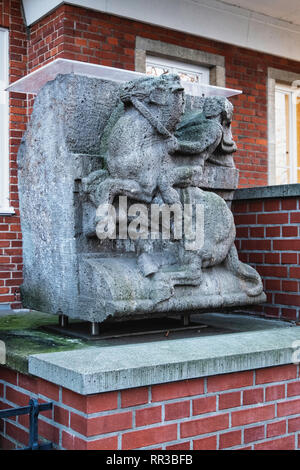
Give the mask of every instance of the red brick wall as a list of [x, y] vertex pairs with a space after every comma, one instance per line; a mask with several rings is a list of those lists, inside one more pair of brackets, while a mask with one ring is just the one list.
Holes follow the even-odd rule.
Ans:
[[267, 302], [263, 305], [254, 307], [253, 311], [276, 317], [296, 320], [300, 320], [300, 265], [300, 197], [293, 198], [240, 201], [234, 201], [233, 208], [237, 232], [237, 246], [241, 260], [254, 266], [262, 277], [267, 295]]
[[[232, 449], [277, 450], [300, 449], [299, 433], [300, 429], [300, 393], [299, 365], [288, 365], [215, 376], [133, 389], [86, 396], [80, 395], [45, 381], [18, 373], [4, 368], [0, 368], [0, 409], [5, 409], [11, 406], [26, 406], [31, 397], [37, 397], [41, 402], [54, 401], [54, 410], [41, 413], [39, 420], [39, 435], [51, 441], [60, 449], [88, 449], [92, 450], [103, 449], [109, 450], [150, 448], [172, 450]], [[0, 448], [8, 449], [28, 445], [28, 416], [22, 416], [15, 419], [7, 419], [0, 430]]]
[[[9, 303], [16, 308], [21, 306], [19, 296], [19, 286], [22, 281], [22, 237], [20, 229], [18, 194], [17, 163], [16, 161], [18, 148], [27, 123], [27, 104], [26, 95], [18, 93], [10, 93], [9, 105], [10, 107], [10, 132], [9, 136], [10, 180], [10, 204], [14, 209], [16, 214], [13, 216], [0, 216], [0, 303]], [[7, 28], [9, 33], [10, 77], [10, 83], [24, 76], [27, 72], [27, 39], [26, 30], [21, 13], [21, 0], [0, 0], [0, 27]]]
[[[186, 47], [223, 55], [226, 60], [226, 86], [242, 89], [244, 94], [233, 98], [235, 113], [233, 128], [238, 145], [238, 150], [235, 159], [240, 172], [240, 187], [267, 185], [267, 70], [269, 66], [300, 73], [300, 63], [202, 38], [145, 24], [68, 5], [63, 5], [31, 27], [27, 35], [21, 12], [21, 0], [0, 0], [0, 25], [10, 30], [10, 74], [13, 81], [56, 58], [61, 57], [116, 67], [134, 70], [135, 38], [139, 36], [171, 43]], [[19, 307], [19, 286], [21, 282], [22, 264], [21, 236], [19, 223], [16, 156], [21, 137], [26, 127], [27, 119], [31, 111], [33, 100], [21, 94], [10, 93], [10, 189], [11, 205], [16, 209], [16, 217], [0, 217], [0, 303], [10, 302], [13, 307]]]

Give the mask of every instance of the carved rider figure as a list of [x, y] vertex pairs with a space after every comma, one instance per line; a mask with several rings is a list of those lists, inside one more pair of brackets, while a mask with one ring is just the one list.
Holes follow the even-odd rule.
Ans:
[[[159, 190], [165, 203], [179, 202], [179, 198], [175, 189], [162, 183], [161, 176], [162, 163], [168, 155], [174, 153], [178, 146], [177, 140], [173, 134], [184, 110], [184, 96], [179, 77], [175, 75], [164, 75], [157, 79], [149, 77], [126, 83], [121, 89], [120, 98], [124, 105], [124, 113], [117, 121], [111, 131], [108, 141], [107, 152], [105, 156], [108, 173], [103, 181], [103, 173], [91, 174], [83, 182], [88, 192], [89, 183], [93, 183], [94, 191], [93, 199], [96, 205], [108, 203], [113, 203], [115, 195], [125, 195], [140, 201], [150, 203], [156, 191]], [[99, 175], [100, 183], [95, 185], [95, 180]]]

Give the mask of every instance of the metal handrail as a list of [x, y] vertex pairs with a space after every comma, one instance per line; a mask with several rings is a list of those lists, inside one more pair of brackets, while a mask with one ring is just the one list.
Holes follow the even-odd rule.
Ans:
[[30, 419], [29, 436], [29, 443], [27, 447], [20, 449], [21, 450], [52, 450], [52, 442], [48, 442], [44, 444], [38, 444], [38, 417], [39, 413], [48, 410], [52, 409], [53, 405], [52, 402], [40, 404], [38, 402], [36, 399], [30, 399], [29, 406], [20, 407], [18, 408], [8, 409], [0, 411], [0, 419], [4, 419], [9, 417], [22, 415], [29, 414]]

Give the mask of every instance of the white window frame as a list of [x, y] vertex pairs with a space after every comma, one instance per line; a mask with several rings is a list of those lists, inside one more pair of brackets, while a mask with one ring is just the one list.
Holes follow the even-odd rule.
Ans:
[[275, 92], [283, 93], [284, 95], [288, 95], [289, 105], [289, 120], [290, 124], [289, 129], [289, 140], [290, 144], [289, 151], [290, 163], [289, 167], [290, 173], [290, 180], [287, 184], [293, 184], [298, 183], [298, 176], [297, 178], [298, 170], [298, 165], [297, 167], [298, 158], [297, 151], [298, 153], [297, 144], [297, 118], [296, 107], [297, 97], [300, 96], [300, 90], [287, 85], [276, 83], [275, 86]]
[[296, 88], [299, 84], [300, 78], [300, 74], [281, 69], [271, 68], [273, 67], [268, 67], [268, 139], [268, 185], [277, 185], [276, 178], [276, 137], [275, 114], [275, 92], [276, 86], [280, 84], [284, 84], [291, 87], [293, 86]]
[[197, 74], [202, 75], [203, 79], [200, 83], [210, 85], [210, 71], [209, 67], [202, 66], [188, 63], [181, 61], [159, 57], [158, 56], [146, 55], [146, 68], [149, 66], [154, 66], [165, 67], [172, 73], [181, 72], [185, 72], [189, 73], [189, 72]]
[[15, 210], [10, 206], [9, 195], [9, 97], [9, 93], [5, 90], [9, 83], [9, 34], [7, 29], [0, 28], [0, 112], [2, 115], [2, 124], [0, 130], [0, 215], [13, 214]]
[[160, 41], [144, 38], [137, 36], [136, 38], [135, 53], [135, 69], [137, 72], [146, 73], [146, 60], [147, 56], [159, 57], [175, 61], [178, 60], [187, 64], [193, 64], [197, 66], [201, 66], [208, 67], [210, 72], [210, 77], [209, 81], [211, 85], [222, 87], [226, 87], [225, 70], [225, 60], [224, 56], [184, 47]]

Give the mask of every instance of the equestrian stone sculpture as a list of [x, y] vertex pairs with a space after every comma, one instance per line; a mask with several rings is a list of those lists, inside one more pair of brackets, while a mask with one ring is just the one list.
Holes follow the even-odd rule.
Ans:
[[139, 318], [177, 313], [181, 315], [240, 307], [263, 302], [265, 298], [260, 277], [253, 268], [239, 261], [235, 245], [235, 225], [229, 205], [237, 180], [237, 173], [232, 156], [236, 150], [231, 131], [233, 108], [231, 103], [224, 97], [205, 97], [198, 101], [185, 95], [178, 76], [144, 77], [123, 84], [71, 74], [60, 76], [45, 85], [37, 96], [31, 120], [18, 154], [21, 216], [24, 245], [24, 282], [22, 292], [24, 306], [99, 323], [109, 319]]

